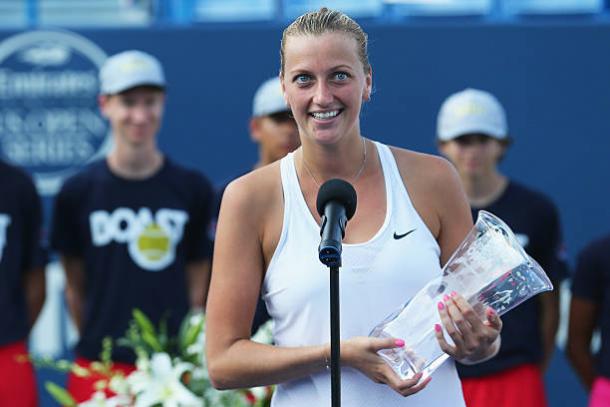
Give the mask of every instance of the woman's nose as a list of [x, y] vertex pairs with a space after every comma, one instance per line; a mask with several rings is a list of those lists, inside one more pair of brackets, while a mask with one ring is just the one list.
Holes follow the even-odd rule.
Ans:
[[320, 81], [317, 85], [315, 90], [314, 99], [314, 103], [321, 106], [327, 106], [332, 102], [333, 98], [331, 90], [327, 83]]

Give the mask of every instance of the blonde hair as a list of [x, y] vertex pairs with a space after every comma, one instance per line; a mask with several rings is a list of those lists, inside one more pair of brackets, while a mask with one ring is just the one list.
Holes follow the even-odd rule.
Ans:
[[350, 36], [356, 40], [358, 48], [358, 55], [366, 74], [371, 73], [371, 67], [368, 58], [368, 52], [367, 48], [368, 40], [368, 36], [356, 22], [342, 12], [333, 10], [323, 7], [319, 11], [311, 12], [302, 15], [290, 24], [283, 32], [281, 43], [280, 56], [281, 67], [279, 75], [283, 76], [285, 67], [285, 45], [288, 37], [302, 35], [311, 35], [318, 36], [330, 32], [335, 32], [344, 33]]

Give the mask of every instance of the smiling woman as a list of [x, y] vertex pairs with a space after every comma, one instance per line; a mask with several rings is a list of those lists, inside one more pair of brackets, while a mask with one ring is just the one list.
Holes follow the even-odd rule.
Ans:
[[[363, 103], [369, 101], [373, 78], [367, 55], [367, 36], [356, 22], [339, 12], [324, 8], [300, 17], [284, 30], [281, 48], [281, 80], [285, 98], [297, 123], [302, 146], [280, 161], [247, 174], [231, 183], [226, 190], [219, 215], [212, 277], [207, 308], [207, 349], [210, 377], [217, 388], [278, 384], [272, 405], [296, 407], [328, 404], [330, 399], [329, 348], [329, 293], [327, 269], [316, 259], [320, 219], [316, 210], [316, 198], [320, 184], [332, 178], [344, 178], [352, 183], [358, 195], [358, 207], [346, 230], [341, 277], [342, 304], [341, 343], [341, 370], [344, 404], [351, 406], [464, 406], [463, 398], [453, 361], [446, 362], [435, 374], [433, 380], [416, 377], [402, 381], [376, 352], [382, 349], [409, 346], [400, 338], [370, 338], [369, 331], [381, 320], [441, 272], [441, 268], [472, 226], [468, 203], [452, 165], [440, 158], [392, 147], [366, 139], [360, 132], [360, 111]], [[470, 363], [488, 358], [497, 353], [501, 320], [492, 313], [484, 324], [460, 295], [454, 295], [437, 306], [455, 345], [449, 346], [440, 335], [441, 348], [455, 358]], [[262, 296], [274, 322], [274, 346], [254, 343], [248, 338], [258, 296]], [[392, 238], [407, 231], [404, 239]]]

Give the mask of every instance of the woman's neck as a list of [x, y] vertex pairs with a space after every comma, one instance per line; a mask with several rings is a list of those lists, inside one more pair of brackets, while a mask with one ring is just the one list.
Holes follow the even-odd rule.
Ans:
[[365, 170], [369, 159], [367, 156], [369, 147], [364, 137], [359, 136], [356, 143], [351, 139], [349, 143], [345, 142], [345, 146], [338, 145], [323, 145], [315, 143], [304, 143], [300, 149], [299, 153], [301, 162], [302, 172], [311, 176], [316, 183], [320, 184], [332, 178], [342, 178], [350, 182], [352, 182], [359, 178]]

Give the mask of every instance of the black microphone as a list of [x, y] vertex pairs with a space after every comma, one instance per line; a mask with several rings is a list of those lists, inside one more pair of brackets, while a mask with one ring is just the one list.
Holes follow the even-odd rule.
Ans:
[[319, 214], [322, 218], [321, 231], [320, 229], [321, 241], [318, 249], [320, 261], [329, 267], [341, 267], [342, 240], [345, 235], [345, 229], [347, 221], [352, 218], [356, 210], [357, 200], [356, 192], [351, 184], [341, 179], [332, 179], [325, 182], [320, 188], [317, 197], [316, 207]]

